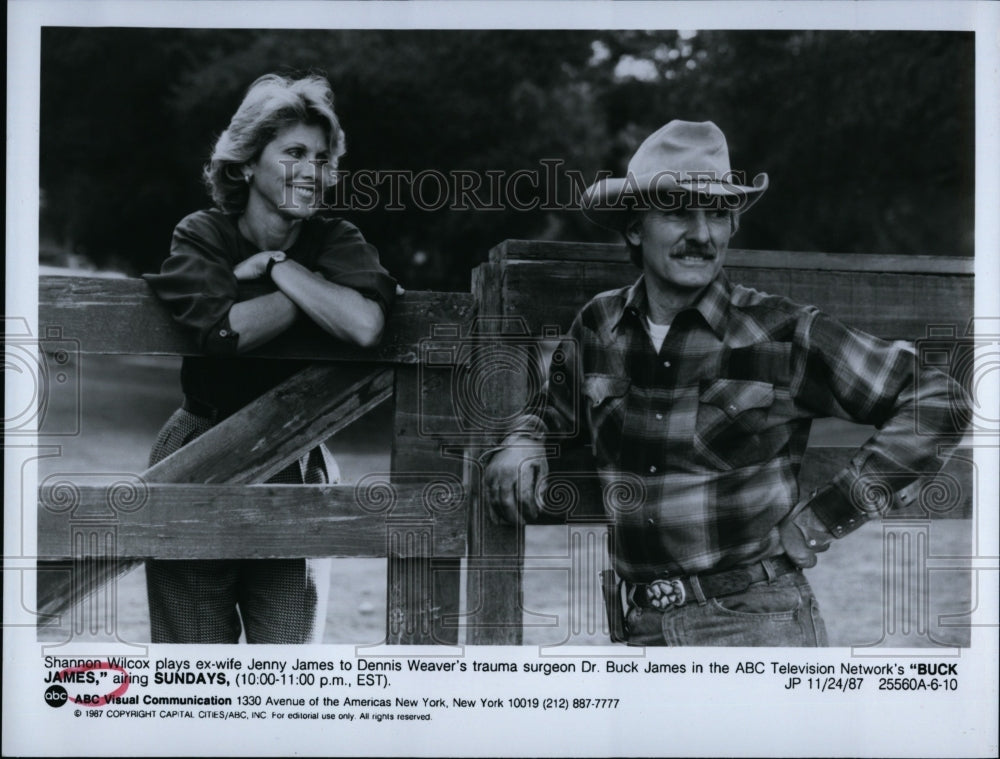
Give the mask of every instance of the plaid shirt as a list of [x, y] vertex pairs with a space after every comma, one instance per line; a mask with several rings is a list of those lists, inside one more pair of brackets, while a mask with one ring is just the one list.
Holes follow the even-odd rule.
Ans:
[[[837, 538], [879, 514], [887, 503], [858, 497], [859, 487], [890, 475], [894, 490], [942, 466], [937, 447], [960, 432], [963, 392], [945, 373], [919, 370], [910, 343], [890, 343], [847, 327], [816, 309], [730, 283], [721, 273], [694, 305], [677, 314], [658, 354], [648, 335], [646, 290], [641, 277], [633, 286], [598, 295], [577, 315], [541, 397], [514, 423], [514, 435], [565, 441], [590, 436], [607, 504], [610, 493], [633, 506], [609, 507], [614, 524], [614, 560], [620, 577], [639, 582], [668, 574], [695, 574], [743, 564], [782, 554], [777, 525], [800, 499], [797, 479], [813, 418], [834, 416], [879, 428], [811, 507]], [[922, 435], [916, 434], [916, 409], [920, 406]]]

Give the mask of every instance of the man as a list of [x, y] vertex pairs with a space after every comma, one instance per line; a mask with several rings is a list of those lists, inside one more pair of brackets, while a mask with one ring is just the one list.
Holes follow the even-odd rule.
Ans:
[[[565, 368], [579, 373], [578, 381], [548, 382], [538, 415], [521, 416], [485, 471], [487, 498], [497, 514], [509, 521], [536, 516], [543, 506], [538, 484], [548, 471], [542, 445], [546, 439], [567, 440], [578, 426], [589, 435], [604, 487], [623, 477], [643, 483], [640, 506], [612, 514], [612, 558], [625, 599], [624, 639], [635, 645], [826, 646], [825, 626], [802, 568], [814, 566], [817, 554], [888, 506], [856, 497], [856, 484], [891, 473], [894, 487], [940, 468], [939, 444], [955, 441], [967, 411], [962, 391], [946, 374], [929, 371], [920, 376], [909, 344], [889, 343], [847, 327], [817, 310], [730, 283], [722, 270], [730, 240], [743, 214], [768, 187], [766, 174], [747, 186], [730, 171], [727, 140], [715, 124], [672, 121], [649, 137], [632, 157], [626, 178], [602, 180], [586, 190], [582, 205], [591, 220], [620, 230], [642, 275], [632, 286], [595, 296], [579, 313], [562, 348]], [[815, 494], [799, 497], [797, 476], [813, 418], [836, 416], [879, 428], [844, 469]], [[915, 434], [916, 406], [935, 433]]]

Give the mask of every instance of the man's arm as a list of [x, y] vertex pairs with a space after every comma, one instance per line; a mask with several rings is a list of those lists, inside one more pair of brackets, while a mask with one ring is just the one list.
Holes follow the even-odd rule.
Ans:
[[527, 407], [539, 412], [523, 414], [514, 421], [500, 447], [488, 464], [484, 474], [487, 499], [493, 514], [502, 520], [513, 523], [535, 520], [544, 509], [544, 494], [539, 487], [548, 473], [548, 463], [544, 447], [547, 440], [554, 438], [565, 444], [572, 444], [586, 436], [585, 421], [578, 412], [581, 369], [579, 348], [581, 331], [579, 315], [571, 327], [569, 337], [561, 341], [557, 349], [562, 357], [558, 367], [550, 366], [547, 382], [541, 392]]
[[[910, 343], [888, 342], [849, 328], [821, 312], [812, 311], [796, 334], [796, 360], [793, 390], [797, 402], [821, 414], [839, 417], [879, 428], [828, 485], [801, 501], [779, 528], [790, 556], [802, 556], [801, 566], [811, 566], [809, 552], [825, 550], [832, 538], [840, 538], [891, 508], [893, 499], [876, 498], [871, 495], [898, 491], [918, 478], [938, 471], [944, 462], [941, 451], [958, 443], [963, 430], [963, 420], [968, 418], [969, 401], [961, 386], [945, 373], [920, 367]], [[917, 424], [918, 408], [920, 413], [920, 430]]]

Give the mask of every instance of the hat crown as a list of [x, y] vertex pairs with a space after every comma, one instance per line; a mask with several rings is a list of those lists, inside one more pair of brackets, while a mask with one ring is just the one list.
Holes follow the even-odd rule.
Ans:
[[634, 177], [642, 177], [661, 172], [674, 172], [684, 175], [708, 175], [718, 179], [728, 175], [730, 171], [728, 146], [723, 132], [712, 121], [696, 122], [673, 120], [648, 137], [639, 147], [629, 163], [627, 172]]
[[768, 176], [764, 173], [758, 173], [750, 184], [746, 183], [743, 173], [731, 172], [728, 147], [724, 134], [712, 121], [694, 122], [673, 120], [645, 139], [630, 160], [626, 177], [601, 177], [584, 191], [580, 200], [582, 210], [592, 221], [612, 229], [622, 229], [631, 211], [650, 207], [649, 200], [670, 193], [688, 193], [725, 198], [727, 208], [739, 213], [744, 212], [758, 200], [768, 187]]

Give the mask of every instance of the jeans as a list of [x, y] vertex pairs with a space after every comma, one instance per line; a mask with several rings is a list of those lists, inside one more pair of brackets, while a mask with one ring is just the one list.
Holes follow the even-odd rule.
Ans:
[[641, 646], [724, 646], [823, 647], [829, 645], [824, 624], [810, 586], [800, 570], [773, 579], [752, 584], [744, 592], [705, 600], [704, 604], [692, 601], [680, 607], [661, 612], [655, 609], [631, 606], [626, 617], [626, 637], [628, 645]]

